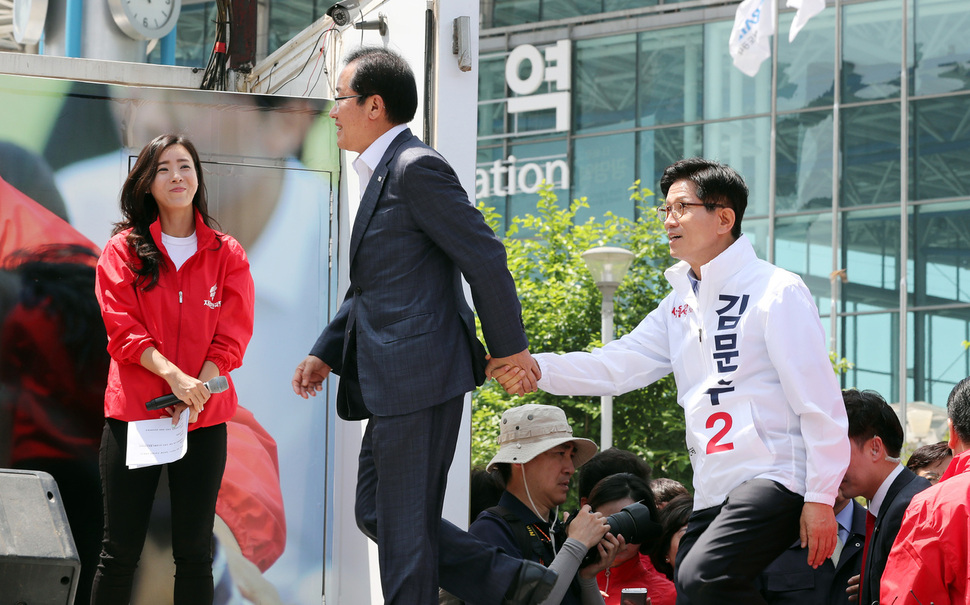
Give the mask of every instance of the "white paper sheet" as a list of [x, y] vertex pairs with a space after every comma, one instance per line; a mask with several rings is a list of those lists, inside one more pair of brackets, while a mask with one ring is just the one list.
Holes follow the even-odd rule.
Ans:
[[173, 426], [171, 417], [149, 420], [129, 422], [128, 427], [126, 462], [128, 468], [132, 469], [173, 462], [182, 458], [187, 450], [187, 439], [189, 410], [182, 412], [179, 423]]

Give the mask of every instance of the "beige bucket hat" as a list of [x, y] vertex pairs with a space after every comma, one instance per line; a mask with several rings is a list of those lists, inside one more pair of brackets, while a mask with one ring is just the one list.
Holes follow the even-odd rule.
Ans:
[[574, 437], [563, 410], [554, 406], [535, 404], [528, 404], [507, 410], [503, 413], [498, 441], [500, 449], [487, 466], [487, 471], [491, 471], [497, 463], [526, 463], [541, 454], [563, 443], [573, 442], [576, 448], [574, 463], [577, 468], [593, 457], [598, 448], [595, 442], [588, 439]]

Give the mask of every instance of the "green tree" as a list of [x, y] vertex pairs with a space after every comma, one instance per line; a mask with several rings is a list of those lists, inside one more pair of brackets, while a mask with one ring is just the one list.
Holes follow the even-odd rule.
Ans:
[[[573, 201], [567, 208], [561, 207], [550, 188], [541, 189], [536, 213], [514, 218], [505, 238], [511, 272], [515, 280], [522, 307], [523, 320], [532, 352], [588, 351], [601, 345], [600, 308], [601, 296], [582, 260], [581, 253], [594, 246], [617, 245], [631, 250], [636, 257], [615, 297], [615, 330], [617, 338], [631, 331], [671, 290], [662, 273], [670, 261], [665, 234], [655, 211], [645, 203], [653, 194], [636, 183], [631, 188], [631, 199], [637, 203], [641, 219], [634, 221], [608, 214], [604, 220], [574, 224], [577, 210], [588, 207], [585, 198]], [[667, 377], [649, 386], [614, 398], [613, 445], [639, 454], [653, 466], [655, 476], [668, 476], [690, 487], [692, 475], [685, 445], [685, 424], [672, 377]], [[484, 467], [497, 450], [500, 417], [506, 409], [527, 403], [555, 404], [565, 410], [576, 435], [600, 441], [600, 397], [560, 397], [541, 392], [519, 397], [508, 396], [495, 381], [490, 381], [475, 392], [472, 409], [472, 465]], [[494, 208], [481, 208], [494, 230], [498, 222]]]

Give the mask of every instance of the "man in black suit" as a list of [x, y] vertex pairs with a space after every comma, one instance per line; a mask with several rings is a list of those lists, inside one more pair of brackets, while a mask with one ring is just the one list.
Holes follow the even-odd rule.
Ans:
[[867, 510], [857, 502], [847, 498], [840, 493], [837, 497], [834, 507], [838, 524], [838, 545], [834, 554], [816, 569], [808, 565], [805, 550], [797, 541], [765, 569], [758, 581], [759, 590], [769, 605], [846, 605], [850, 603], [846, 588], [850, 578], [860, 574]]
[[300, 396], [315, 395], [331, 371], [340, 375], [336, 409], [343, 420], [369, 419], [361, 445], [355, 511], [359, 528], [378, 544], [382, 586], [386, 605], [436, 605], [439, 584], [453, 594], [473, 603], [536, 602], [547, 594], [555, 578], [489, 548], [441, 518], [447, 473], [454, 454], [465, 394], [483, 382], [486, 352], [476, 336], [474, 316], [464, 297], [462, 277], [468, 282], [491, 355], [525, 371], [532, 391], [539, 376], [538, 366], [529, 353], [519, 305], [503, 245], [468, 198], [458, 178], [444, 158], [413, 135], [406, 125], [417, 109], [417, 88], [412, 70], [400, 56], [383, 48], [362, 48], [350, 54], [338, 80], [331, 116], [335, 121], [339, 148], [360, 154], [353, 162], [362, 192], [348, 251], [350, 286], [340, 308], [296, 370], [291, 385]]
[[862, 496], [868, 500], [867, 532], [868, 544], [864, 549], [862, 573], [850, 579], [848, 593], [857, 597], [860, 605], [878, 604], [881, 577], [893, 543], [900, 527], [903, 515], [913, 496], [932, 484], [901, 465], [899, 458], [903, 442], [903, 429], [896, 414], [884, 399], [876, 392], [850, 389], [842, 391], [849, 422], [849, 433], [851, 449], [849, 465], [840, 487], [841, 493], [850, 498]]

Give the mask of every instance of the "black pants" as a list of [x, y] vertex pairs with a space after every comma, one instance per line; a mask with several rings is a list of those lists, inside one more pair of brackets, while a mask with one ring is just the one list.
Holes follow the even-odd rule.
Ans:
[[[212, 536], [216, 501], [226, 463], [226, 424], [189, 431], [187, 454], [181, 460], [167, 465], [172, 511], [172, 545], [176, 568], [174, 602], [180, 605], [211, 604], [213, 600], [212, 558]], [[128, 469], [125, 463], [128, 424], [124, 422], [108, 418], [105, 425], [100, 453], [100, 464], [104, 502], [104, 534], [100, 559], [92, 590], [92, 605], [128, 605], [131, 596], [133, 577], [144, 545], [154, 498], [162, 466]]]
[[754, 585], [755, 578], [799, 537], [799, 527], [803, 498], [771, 480], [755, 479], [746, 482], [731, 491], [723, 504], [692, 513], [677, 552], [675, 572], [678, 605], [744, 605], [766, 603]]

